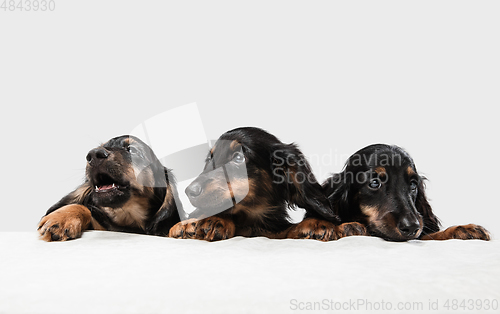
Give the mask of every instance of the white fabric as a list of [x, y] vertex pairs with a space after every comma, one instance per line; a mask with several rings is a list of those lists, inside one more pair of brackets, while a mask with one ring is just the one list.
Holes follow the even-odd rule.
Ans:
[[[477, 313], [482, 311], [455, 310], [442, 308], [446, 300], [493, 299], [500, 301], [500, 241], [464, 241], [460, 240], [394, 243], [371, 237], [350, 237], [327, 243], [311, 240], [272, 240], [264, 238], [238, 238], [212, 243], [195, 240], [180, 240], [150, 236], [100, 231], [89, 231], [79, 240], [46, 243], [38, 239], [35, 233], [0, 232], [0, 313], [296, 313], [301, 312], [312, 313], [321, 311], [293, 310], [299, 307], [305, 308], [309, 302], [315, 302], [331, 312], [365, 313], [367, 307], [352, 307], [362, 300], [373, 307], [390, 302], [393, 313], [424, 313], [429, 311], [429, 301], [438, 301], [439, 309], [433, 313]], [[423, 309], [396, 311], [399, 302], [422, 302]], [[335, 311], [334, 306], [344, 306], [344, 311]], [[499, 313], [491, 310], [484, 313]]]

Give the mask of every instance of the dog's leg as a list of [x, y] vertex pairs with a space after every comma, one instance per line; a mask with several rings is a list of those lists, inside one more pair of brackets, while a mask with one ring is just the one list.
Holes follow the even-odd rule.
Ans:
[[172, 227], [169, 231], [169, 233], [168, 237], [186, 239], [194, 239], [196, 234], [196, 231], [198, 220], [194, 219], [190, 219], [188, 220], [179, 222]]
[[446, 230], [424, 235], [419, 240], [437, 240], [460, 239], [464, 240], [473, 239], [486, 240], [486, 241], [490, 240], [490, 234], [486, 229], [481, 226], [473, 224], [467, 224], [469, 225], [453, 226], [446, 229]]
[[286, 238], [299, 239], [314, 239], [324, 241], [336, 240], [346, 236], [363, 235], [368, 235], [366, 227], [358, 222], [350, 222], [339, 225], [335, 225], [327, 221], [314, 218], [306, 218], [300, 223], [291, 228]]
[[83, 205], [71, 204], [62, 207], [43, 217], [38, 226], [38, 231], [40, 235], [40, 238], [46, 241], [64, 241], [74, 239], [80, 237], [83, 231], [87, 229], [91, 221], [91, 213], [89, 209]]
[[301, 222], [291, 228], [287, 235], [287, 238], [296, 239], [314, 239], [323, 241], [327, 241], [336, 240], [337, 236], [335, 230], [335, 226], [334, 224], [324, 220], [313, 218], [306, 218]]
[[369, 235], [365, 226], [362, 224], [358, 222], [347, 222], [340, 225], [336, 226], [335, 227], [335, 231], [338, 239], [349, 236], [367, 236]]
[[233, 221], [229, 219], [216, 216], [213, 216], [199, 221], [197, 225], [196, 232], [196, 239], [200, 239], [210, 241], [214, 241], [228, 239], [234, 237], [235, 233], [236, 227]]

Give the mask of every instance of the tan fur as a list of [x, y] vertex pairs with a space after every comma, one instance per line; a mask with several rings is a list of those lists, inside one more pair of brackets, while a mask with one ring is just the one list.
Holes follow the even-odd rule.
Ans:
[[[388, 212], [381, 211], [376, 207], [374, 206], [360, 205], [361, 212], [368, 217], [368, 225], [369, 225], [382, 232], [385, 233], [391, 230], [399, 236], [399, 237], [404, 238], [399, 229], [393, 215]], [[420, 217], [416, 217], [419, 221], [420, 226], [423, 226], [423, 219]], [[416, 238], [421, 234], [422, 230], [419, 230], [417, 234], [413, 237]]]
[[409, 177], [416, 175], [415, 171], [412, 169], [413, 168], [409, 166], [407, 169], [407, 173]]
[[[242, 201], [234, 206], [231, 212], [233, 214], [244, 212], [249, 220], [258, 221], [263, 221], [267, 216], [272, 214], [272, 209], [269, 204], [264, 201], [266, 200], [258, 199], [255, 194], [256, 184], [268, 184], [267, 180], [262, 180], [257, 183], [257, 181], [249, 178], [248, 180], [244, 179], [231, 182], [232, 192], [236, 195], [241, 199], [246, 191], [245, 185], [248, 184], [248, 192]], [[269, 176], [264, 172], [267, 177]]]
[[227, 193], [223, 196], [229, 198], [234, 197], [238, 199], [253, 199], [255, 195], [254, 194], [255, 181], [253, 179], [247, 178], [249, 179], [246, 178], [242, 179], [237, 179], [231, 180], [230, 185], [230, 193], [228, 189]]
[[131, 138], [129, 137], [124, 139], [124, 144], [129, 145], [133, 144], [135, 141]]
[[192, 219], [178, 223], [171, 228], [169, 233], [169, 237], [187, 239], [198, 239], [210, 241], [214, 241], [228, 239], [234, 237], [236, 228], [233, 221], [228, 218], [224, 218], [216, 216], [212, 216], [201, 220]]
[[87, 229], [91, 221], [91, 214], [89, 209], [82, 205], [73, 204], [71, 205], [66, 205], [47, 215], [42, 218], [38, 226], [38, 231], [40, 235], [40, 238], [46, 241], [64, 241], [80, 237], [83, 231]]
[[448, 227], [446, 230], [422, 236], [421, 240], [437, 240], [460, 239], [464, 240], [473, 239], [485, 240], [487, 241], [491, 239], [489, 232], [481, 226], [473, 224], [468, 224], [468, 225]]
[[356, 235], [367, 236], [368, 234], [366, 227], [362, 224], [357, 222], [347, 222], [335, 227], [335, 229], [336, 235], [338, 239], [348, 236], [354, 236]]
[[314, 218], [307, 218], [298, 224], [292, 227], [287, 234], [287, 238], [296, 239], [314, 239], [324, 241], [329, 241], [337, 239], [335, 231], [335, 225], [329, 222], [322, 220]]
[[324, 241], [336, 240], [343, 237], [361, 235], [368, 235], [366, 227], [358, 222], [352, 222], [344, 223], [338, 226], [334, 225], [334, 224], [324, 220], [313, 218], [307, 218], [300, 223], [292, 227], [288, 233], [286, 238], [299, 239], [314, 239]]
[[376, 169], [375, 167], [375, 172], [380, 175], [383, 174], [385, 175], [386, 173], [386, 169], [383, 167], [377, 167]]
[[378, 219], [378, 208], [374, 206], [360, 205], [361, 212], [368, 217], [369, 224], [370, 223], [375, 225]]
[[145, 222], [147, 218], [148, 198], [135, 196], [132, 196], [123, 207], [115, 208], [104, 207], [102, 208], [115, 223], [119, 225], [126, 226], [135, 226], [145, 230]]
[[[107, 151], [107, 155], [97, 163], [88, 162], [86, 168], [87, 181], [66, 197], [63, 201], [76, 204], [83, 204], [91, 195], [95, 188], [91, 183], [94, 171], [106, 171], [110, 177], [117, 181], [130, 185], [131, 196], [124, 205], [118, 208], [104, 207], [99, 207], [118, 227], [105, 227], [91, 217], [88, 209], [81, 205], [68, 205], [60, 208], [42, 218], [39, 229], [45, 240], [64, 240], [78, 237], [91, 223], [94, 230], [123, 230], [119, 227], [132, 227], [139, 228], [145, 231], [149, 213], [150, 200], [154, 197], [155, 178], [150, 165], [143, 168], [137, 165], [134, 161], [130, 162], [123, 151], [108, 150], [105, 143], [96, 148]], [[166, 196], [162, 205], [158, 210], [157, 214], [161, 215], [161, 210], [174, 205], [172, 186], [168, 185]], [[138, 143], [131, 138], [124, 138], [124, 150], [126, 146]], [[71, 226], [77, 225], [81, 221], [82, 227], [75, 232]], [[148, 160], [157, 160], [153, 153], [152, 158], [144, 158]], [[89, 215], [83, 218], [81, 211]]]
[[224, 218], [216, 216], [212, 216], [201, 220], [197, 222], [196, 231], [196, 238], [205, 240], [210, 241], [214, 241], [228, 239], [234, 237], [236, 228], [234, 222], [228, 218]]
[[238, 141], [234, 140], [233, 140], [230, 145], [230, 149], [233, 151], [235, 151], [238, 146], [242, 146], [241, 145]]
[[380, 215], [379, 209], [375, 206], [369, 206], [360, 204], [360, 208], [362, 213], [368, 217], [368, 224], [374, 227], [379, 230], [385, 230], [389, 228], [399, 235], [402, 236], [398, 228], [394, 225], [395, 223], [391, 217], [386, 215]]
[[174, 238], [191, 239], [195, 238], [195, 236], [197, 225], [199, 220], [195, 219], [187, 219], [189, 220], [182, 221], [173, 226], [169, 231], [169, 235], [167, 236]]
[[71, 202], [74, 203], [81, 204], [87, 195], [92, 192], [93, 187], [87, 182], [86, 182], [80, 186], [74, 191], [70, 194], [72, 198]]

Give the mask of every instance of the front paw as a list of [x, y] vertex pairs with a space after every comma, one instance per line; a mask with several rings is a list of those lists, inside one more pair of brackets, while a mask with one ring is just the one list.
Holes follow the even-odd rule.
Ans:
[[457, 226], [450, 227], [443, 231], [438, 232], [422, 236], [420, 240], [438, 240], [459, 239], [463, 240], [476, 239], [489, 241], [491, 238], [489, 232], [483, 227], [478, 225], [472, 224]]
[[38, 231], [42, 240], [48, 241], [64, 241], [74, 239], [80, 237], [83, 230], [85, 230], [89, 224], [91, 219], [91, 213], [85, 206], [72, 204], [74, 205], [67, 205], [43, 217], [38, 226]]
[[180, 222], [175, 225], [169, 230], [169, 235], [167, 236], [174, 238], [187, 239], [191, 239], [195, 238], [198, 220], [194, 219], [188, 219], [190, 220], [182, 221]]
[[213, 216], [199, 221], [196, 230], [196, 238], [209, 241], [214, 241], [228, 239], [234, 237], [235, 233], [235, 226], [234, 222], [229, 219]]
[[322, 220], [313, 218], [308, 218], [291, 228], [287, 235], [287, 238], [296, 239], [314, 239], [323, 241], [327, 241], [336, 240], [337, 238], [335, 230], [335, 225], [327, 221]]
[[366, 227], [362, 224], [357, 222], [347, 222], [335, 227], [335, 231], [338, 239], [349, 236], [367, 236], [368, 234]]

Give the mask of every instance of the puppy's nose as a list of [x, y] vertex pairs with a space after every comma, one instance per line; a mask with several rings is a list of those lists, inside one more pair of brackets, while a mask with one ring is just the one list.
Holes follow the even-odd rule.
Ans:
[[196, 182], [195, 182], [191, 184], [186, 188], [185, 193], [187, 194], [189, 198], [195, 198], [200, 195], [202, 191], [202, 187], [200, 183]]
[[408, 237], [412, 237], [415, 236], [418, 231], [420, 227], [419, 221], [415, 220], [402, 219], [399, 223], [398, 226], [399, 231], [400, 229], [401, 234]]
[[86, 157], [86, 159], [90, 164], [94, 164], [97, 162], [101, 161], [109, 156], [109, 152], [107, 151], [103, 148], [97, 148], [90, 150]]

